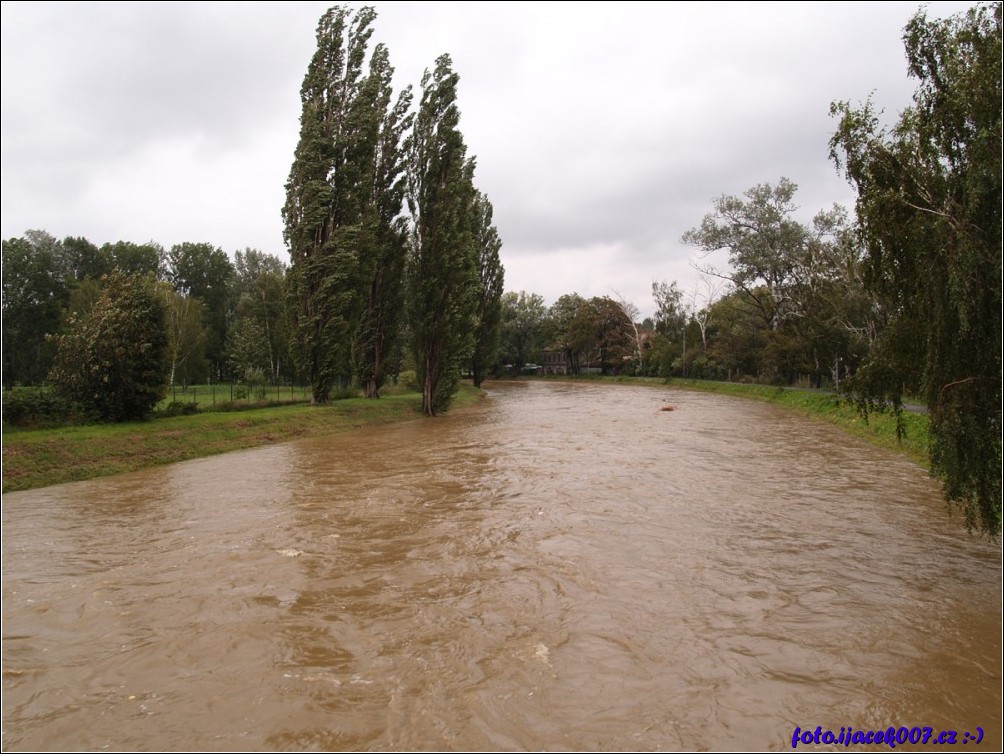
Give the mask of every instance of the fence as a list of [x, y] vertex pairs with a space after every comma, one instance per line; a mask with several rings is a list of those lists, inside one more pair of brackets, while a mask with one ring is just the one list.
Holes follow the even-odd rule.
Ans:
[[173, 403], [199, 404], [201, 409], [210, 410], [219, 404], [233, 405], [242, 403], [251, 404], [271, 401], [280, 402], [294, 402], [309, 401], [311, 397], [311, 388], [306, 385], [296, 385], [291, 383], [287, 385], [250, 384], [233, 382], [183, 386], [173, 385], [169, 388], [166, 397], [158, 404], [157, 409], [163, 409]]

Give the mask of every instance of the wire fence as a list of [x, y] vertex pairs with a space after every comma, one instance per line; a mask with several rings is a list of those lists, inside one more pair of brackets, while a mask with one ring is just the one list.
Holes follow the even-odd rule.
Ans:
[[193, 385], [174, 385], [170, 386], [164, 399], [154, 409], [164, 411], [173, 404], [196, 404], [200, 410], [212, 410], [216, 408], [230, 408], [240, 405], [250, 405], [273, 402], [278, 403], [309, 402], [312, 396], [311, 387], [306, 385], [286, 384], [251, 384], [234, 382]]

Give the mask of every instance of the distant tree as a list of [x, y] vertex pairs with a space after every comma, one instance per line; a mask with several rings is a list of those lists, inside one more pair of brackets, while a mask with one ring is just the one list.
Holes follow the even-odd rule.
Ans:
[[610, 371], [620, 374], [631, 360], [634, 350], [634, 326], [624, 308], [615, 300], [607, 296], [593, 299], [595, 338], [595, 345], [602, 372], [607, 375]]
[[67, 261], [74, 279], [80, 282], [88, 278], [96, 280], [111, 272], [114, 266], [114, 262], [108, 245], [100, 249], [84, 237], [66, 237], [62, 243]]
[[634, 304], [615, 291], [617, 297], [616, 301], [620, 307], [624, 315], [630, 323], [631, 331], [633, 336], [632, 343], [633, 349], [631, 369], [636, 373], [640, 371], [642, 366], [643, 350], [643, 336], [639, 321], [640, 317], [640, 309]]
[[714, 212], [705, 216], [700, 226], [685, 232], [682, 242], [696, 246], [706, 253], [727, 249], [732, 272], [729, 278], [735, 287], [743, 292], [771, 329], [775, 330], [790, 316], [793, 304], [792, 287], [796, 279], [796, 271], [807, 240], [807, 229], [793, 217], [798, 208], [793, 201], [797, 186], [785, 177], [776, 186], [762, 184], [745, 191], [744, 197], [722, 196], [714, 200]]
[[176, 292], [168, 283], [159, 283], [158, 289], [163, 299], [165, 307], [165, 320], [168, 336], [168, 358], [169, 362], [168, 385], [173, 386], [178, 379], [186, 387], [191, 383], [204, 381], [209, 373], [209, 367], [205, 355], [206, 331], [202, 321], [203, 307], [201, 299]]
[[206, 329], [206, 356], [210, 363], [214, 379], [221, 380], [227, 374], [226, 335], [233, 314], [234, 300], [233, 294], [234, 278], [234, 268], [227, 254], [219, 248], [207, 243], [186, 243], [173, 245], [167, 255], [167, 278], [178, 292], [201, 300], [203, 307], [203, 322]]
[[258, 320], [252, 317], [245, 317], [238, 320], [228, 333], [227, 346], [227, 353], [230, 364], [231, 372], [235, 379], [260, 392], [259, 399], [264, 398], [263, 392], [268, 376], [269, 363], [268, 340], [264, 329]]
[[835, 103], [830, 110], [840, 121], [831, 143], [831, 156], [857, 190], [857, 213], [867, 253], [868, 282], [888, 313], [889, 321], [866, 364], [857, 372], [851, 386], [861, 400], [901, 405], [903, 386], [916, 385], [924, 395], [931, 415], [932, 469], [943, 481], [946, 498], [963, 509], [967, 525], [995, 534], [1001, 531], [1002, 395], [1001, 391], [1002, 229], [1001, 157], [1002, 153], [1002, 4], [982, 3], [961, 14], [942, 20], [930, 20], [920, 11], [906, 26], [904, 37], [909, 70], [918, 83], [912, 103], [892, 130], [883, 129], [871, 101], [856, 109], [845, 103]]
[[764, 343], [764, 327], [762, 321], [749, 307], [742, 292], [734, 291], [721, 297], [712, 305], [710, 318], [714, 322], [713, 336], [709, 338], [708, 357], [718, 370], [717, 376], [732, 380], [742, 375], [753, 376], [760, 374], [761, 353]]
[[49, 378], [57, 393], [94, 411], [104, 420], [121, 421], [144, 418], [165, 394], [169, 364], [165, 306], [152, 277], [126, 274], [116, 271], [104, 279], [104, 288], [100, 298], [82, 320], [71, 319], [66, 333], [53, 338], [57, 351]]
[[473, 218], [478, 255], [479, 284], [477, 293], [476, 326], [474, 347], [471, 359], [471, 368], [474, 386], [479, 387], [489, 368], [496, 364], [499, 346], [502, 305], [501, 300], [504, 288], [504, 270], [499, 254], [502, 243], [496, 228], [493, 224], [493, 208], [486, 196], [479, 192], [473, 206]]
[[686, 315], [683, 303], [683, 293], [676, 281], [669, 283], [665, 281], [655, 281], [652, 285], [653, 299], [656, 305], [655, 322], [656, 331], [663, 334], [678, 331], [685, 325]]
[[707, 339], [708, 329], [711, 322], [712, 306], [719, 298], [725, 286], [724, 281], [703, 273], [699, 282], [696, 286], [691, 297], [690, 306], [693, 321], [698, 325], [701, 334], [702, 350], [706, 351], [708, 343]]
[[634, 351], [633, 326], [620, 304], [610, 297], [594, 297], [583, 302], [577, 310], [571, 327], [570, 340], [572, 348], [580, 355], [580, 360], [590, 367], [599, 367], [603, 374], [620, 373], [631, 359]]
[[[795, 184], [783, 177], [777, 185], [761, 184], [745, 192], [743, 197], [722, 196], [714, 201], [715, 211], [704, 218], [700, 227], [688, 231], [682, 239], [706, 252], [728, 250], [730, 271], [726, 276], [707, 269], [704, 274], [726, 279], [761, 323], [753, 337], [760, 342], [757, 373], [770, 381], [789, 382], [808, 372], [818, 385], [832, 360], [848, 362], [846, 348], [836, 343], [847, 339], [847, 333], [839, 331], [843, 317], [821, 306], [826, 303], [839, 305], [836, 289], [857, 280], [844, 274], [850, 257], [859, 248], [850, 241], [852, 236], [846, 210], [836, 205], [831, 210], [819, 212], [808, 226], [795, 219]], [[845, 290], [843, 295], [856, 297], [857, 291]]]
[[673, 377], [675, 367], [683, 355], [686, 329], [689, 317], [689, 313], [684, 302], [684, 295], [677, 282], [656, 281], [652, 282], [652, 293], [656, 308], [654, 322], [655, 334], [644, 354], [643, 371], [650, 376]]
[[584, 300], [578, 293], [562, 295], [549, 309], [543, 325], [544, 343], [545, 349], [559, 352], [564, 354], [569, 372], [576, 375], [580, 374], [579, 352], [573, 345], [573, 334], [572, 330], [576, 315]]
[[478, 250], [471, 220], [476, 195], [473, 183], [474, 161], [467, 158], [467, 150], [459, 126], [460, 113], [456, 103], [458, 77], [447, 54], [438, 58], [434, 71], [425, 73], [422, 80], [422, 97], [412, 132], [405, 145], [409, 154], [407, 198], [413, 221], [412, 245], [408, 268], [408, 309], [417, 375], [422, 389], [422, 411], [432, 416], [446, 410], [459, 382], [461, 368], [473, 350], [478, 286]]
[[[71, 283], [68, 301], [63, 311], [63, 323], [72, 315], [80, 318], [87, 314], [100, 297], [103, 289], [102, 280], [104, 276], [100, 278], [93, 278], [88, 276], [82, 280]], [[65, 330], [65, 324], [59, 330]]]
[[61, 325], [61, 312], [69, 299], [71, 272], [65, 258], [62, 244], [45, 231], [31, 230], [21, 237], [2, 241], [2, 294], [3, 372], [4, 386], [9, 389], [13, 384], [36, 384], [44, 380], [51, 366], [54, 349], [46, 336], [58, 333]]
[[150, 274], [159, 279], [163, 279], [165, 275], [165, 253], [163, 247], [152, 241], [146, 244], [140, 244], [124, 241], [113, 243], [107, 243], [102, 246], [97, 257], [98, 269], [110, 261], [112, 269], [117, 269], [126, 274]]
[[289, 329], [285, 299], [285, 287], [286, 265], [277, 257], [249, 248], [236, 253], [234, 263], [235, 277], [234, 296], [236, 300], [235, 313], [236, 322], [248, 316], [255, 321], [263, 334], [268, 355], [268, 363], [265, 370], [271, 380], [277, 381], [289, 350]]
[[544, 344], [544, 324], [548, 313], [541, 294], [521, 292], [506, 292], [501, 299], [501, 322], [500, 326], [501, 354], [505, 364], [512, 364], [515, 373], [519, 374], [527, 363], [537, 358]]

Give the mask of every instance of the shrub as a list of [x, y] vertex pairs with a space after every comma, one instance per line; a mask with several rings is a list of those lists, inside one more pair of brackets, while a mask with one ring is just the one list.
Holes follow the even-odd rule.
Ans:
[[165, 304], [157, 291], [152, 277], [124, 274], [118, 271], [101, 279], [104, 287], [99, 299], [83, 318], [70, 317], [65, 333], [53, 339], [58, 348], [50, 379], [58, 395], [94, 411], [104, 420], [121, 421], [144, 418], [165, 395], [169, 362]]
[[55, 394], [51, 391], [38, 389], [17, 389], [3, 393], [3, 422], [10, 426], [22, 428], [40, 428], [85, 423], [91, 418], [80, 405]]

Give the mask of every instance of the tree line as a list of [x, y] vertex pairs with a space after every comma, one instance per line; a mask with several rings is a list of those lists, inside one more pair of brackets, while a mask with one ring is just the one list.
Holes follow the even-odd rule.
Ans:
[[[236, 252], [233, 262], [227, 252], [209, 243], [181, 243], [166, 249], [154, 242], [143, 244], [121, 241], [98, 246], [84, 237], [57, 239], [43, 230], [30, 230], [21, 237], [3, 241], [3, 364], [4, 386], [41, 384], [48, 379], [60, 346], [72, 356], [70, 340], [89, 322], [101, 320], [95, 306], [118, 305], [119, 299], [140, 289], [154, 299], [153, 338], [165, 344], [156, 351], [164, 373], [154, 381], [184, 385], [234, 379], [276, 380], [291, 379], [294, 375], [287, 357], [288, 325], [284, 311], [284, 280], [287, 268], [279, 258], [251, 248]], [[105, 344], [130, 354], [133, 343]]]
[[578, 374], [584, 370], [645, 376], [754, 381], [783, 385], [839, 386], [841, 379], [855, 373], [867, 356], [880, 328], [878, 300], [864, 285], [864, 252], [845, 209], [837, 207], [818, 213], [810, 226], [796, 221], [795, 184], [783, 177], [776, 185], [764, 184], [751, 188], [742, 197], [724, 196], [713, 201], [714, 210], [681, 239], [704, 252], [728, 251], [728, 269], [705, 268], [696, 287], [686, 291], [675, 281], [652, 281], [655, 315], [638, 321], [638, 307], [616, 294], [586, 299], [576, 293], [563, 294], [551, 307], [545, 307], [543, 297], [532, 293], [507, 293], [503, 298], [501, 355], [517, 372], [530, 361], [544, 370]]
[[[909, 71], [918, 83], [912, 105], [887, 126], [873, 104], [834, 103], [830, 158], [858, 193], [853, 215], [840, 206], [820, 209], [809, 224], [797, 220], [796, 184], [785, 177], [711, 200], [711, 211], [681, 237], [706, 261], [724, 253], [728, 267], [704, 266], [698, 288], [684, 291], [677, 282], [652, 281], [655, 316], [639, 321], [637, 306], [616, 295], [585, 298], [571, 291], [548, 307], [537, 293], [503, 292], [504, 279], [491, 203], [474, 185], [475, 165], [459, 129], [458, 78], [446, 54], [423, 76], [417, 109], [410, 87], [393, 96], [388, 52], [382, 44], [368, 50], [376, 11], [332, 8], [317, 25], [317, 48], [301, 87], [301, 129], [282, 211], [291, 264], [249, 248], [231, 259], [211, 244], [181, 244], [170, 249], [122, 242], [97, 247], [81, 237], [57, 240], [40, 230], [3, 242], [3, 351], [5, 384], [35, 384], [53, 377], [85, 396], [100, 391], [101, 370], [163, 352], [164, 382], [235, 378], [300, 379], [310, 382], [315, 402], [326, 402], [340, 386], [357, 385], [371, 398], [402, 368], [415, 369], [427, 414], [443, 411], [465, 367], [478, 384], [486, 374], [541, 369], [576, 374], [589, 371], [833, 386], [848, 393], [864, 411], [891, 410], [901, 416], [904, 395], [924, 400], [931, 414], [932, 467], [971, 526], [998, 533], [1001, 527], [1001, 2], [992, 2], [937, 22], [918, 12], [903, 32]], [[124, 360], [116, 337], [142, 344], [142, 356]], [[158, 322], [150, 338], [141, 339], [142, 322]], [[117, 311], [129, 299], [136, 321]], [[105, 364], [85, 376], [81, 363]]]
[[323, 403], [351, 385], [375, 399], [386, 381], [408, 367], [416, 372], [426, 414], [446, 410], [464, 367], [472, 370], [478, 383], [495, 359], [504, 271], [499, 256], [501, 245], [489, 199], [474, 186], [475, 159], [469, 155], [459, 126], [458, 80], [447, 54], [421, 80], [421, 99], [414, 113], [410, 86], [394, 97], [388, 51], [383, 44], [369, 49], [376, 12], [336, 7], [324, 13], [317, 27], [317, 47], [301, 86], [300, 136], [289, 175], [282, 215], [291, 264], [254, 249], [236, 253], [234, 261], [212, 244], [186, 243], [170, 248], [121, 242], [98, 247], [85, 238], [56, 239], [40, 230], [3, 242], [4, 387], [49, 382], [71, 398], [92, 404], [105, 419], [135, 418], [149, 410], [167, 385], [230, 379], [259, 384], [289, 380], [308, 382], [315, 403]]
[[408, 86], [395, 98], [391, 89], [392, 69], [386, 47], [379, 43], [367, 54], [376, 12], [367, 6], [355, 13], [339, 6], [324, 13], [317, 30], [317, 48], [301, 87], [301, 133], [286, 189], [285, 236], [291, 259], [289, 290], [293, 354], [299, 369], [311, 383], [314, 402], [327, 402], [334, 384], [358, 379], [368, 397], [375, 397], [404, 350], [410, 355], [422, 393], [422, 411], [435, 415], [447, 407], [456, 388], [462, 366], [474, 359], [479, 375], [482, 362], [494, 352], [503, 275], [499, 254], [501, 243], [492, 222], [492, 205], [474, 186], [475, 165], [459, 128], [458, 80], [449, 55], [442, 55], [421, 79], [421, 96], [416, 112], [411, 112], [412, 90]]
[[961, 509], [969, 527], [996, 534], [1001, 531], [1002, 382], [1002, 204], [1001, 181], [1002, 139], [1002, 3], [993, 1], [940, 21], [917, 12], [902, 35], [910, 74], [918, 81], [912, 104], [889, 126], [870, 100], [858, 106], [836, 101], [830, 109], [838, 124], [830, 143], [830, 158], [857, 191], [854, 219], [840, 206], [818, 212], [810, 224], [796, 221], [795, 184], [786, 178], [712, 200], [712, 211], [681, 238], [704, 254], [727, 253], [728, 269], [704, 268], [700, 287], [686, 292], [675, 283], [653, 282], [656, 316], [638, 324], [633, 304], [608, 296], [586, 300], [574, 293], [560, 297], [549, 309], [536, 294], [507, 294], [503, 301], [502, 357], [515, 368], [561, 354], [560, 365], [573, 373], [588, 368], [648, 375], [754, 380], [788, 385], [803, 379], [816, 386], [828, 383], [849, 395], [864, 412], [892, 410], [901, 422], [905, 395], [925, 403], [930, 414], [931, 471], [942, 480], [947, 501]]

